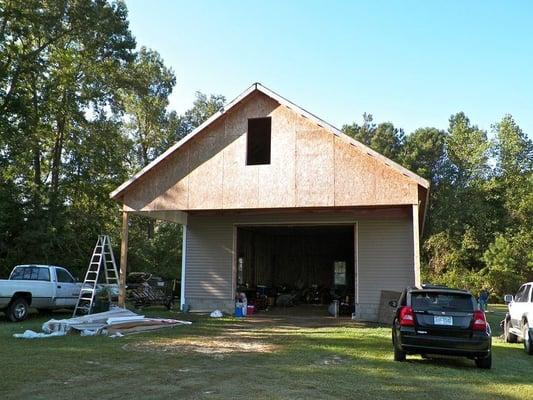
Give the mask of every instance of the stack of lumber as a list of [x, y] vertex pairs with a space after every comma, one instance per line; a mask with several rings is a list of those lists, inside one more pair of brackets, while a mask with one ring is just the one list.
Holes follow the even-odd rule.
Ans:
[[191, 322], [171, 319], [149, 318], [143, 318], [127, 317], [125, 318], [112, 318], [108, 319], [106, 328], [107, 334], [112, 335], [119, 333], [123, 335], [137, 333], [154, 330], [171, 327], [182, 324], [191, 324]]
[[59, 320], [51, 320], [43, 324], [42, 330], [47, 334], [58, 333], [80, 333], [85, 336], [100, 335], [122, 335], [136, 333], [177, 326], [178, 325], [188, 325], [192, 322], [172, 319], [156, 318], [149, 318], [126, 309], [115, 307], [109, 311], [105, 312], [67, 319]]

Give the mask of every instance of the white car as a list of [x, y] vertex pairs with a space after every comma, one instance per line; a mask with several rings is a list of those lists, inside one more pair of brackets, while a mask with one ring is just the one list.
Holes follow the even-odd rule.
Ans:
[[508, 303], [508, 312], [504, 321], [504, 335], [506, 342], [514, 343], [518, 341], [523, 341], [525, 352], [533, 356], [533, 281], [522, 285], [514, 297], [509, 294], [504, 297], [505, 302]]
[[4, 311], [9, 319], [15, 322], [24, 320], [28, 314], [29, 306], [36, 308], [40, 311], [75, 307], [79, 294], [81, 286], [68, 270], [62, 267], [47, 265], [17, 265], [12, 271], [8, 280], [0, 280], [0, 311]]

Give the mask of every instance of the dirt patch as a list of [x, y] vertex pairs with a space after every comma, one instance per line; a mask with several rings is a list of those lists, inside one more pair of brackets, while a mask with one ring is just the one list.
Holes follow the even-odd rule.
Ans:
[[182, 338], [154, 340], [136, 343], [125, 344], [122, 348], [129, 351], [152, 352], [179, 353], [197, 353], [209, 355], [216, 355], [232, 353], [268, 353], [277, 350], [278, 346], [270, 344], [248, 337], [239, 338], [224, 336], [216, 336], [207, 338], [200, 337], [194, 338]]

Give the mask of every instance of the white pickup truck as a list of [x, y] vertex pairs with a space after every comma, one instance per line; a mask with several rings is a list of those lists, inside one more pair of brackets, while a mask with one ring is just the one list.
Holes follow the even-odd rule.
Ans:
[[0, 311], [4, 311], [9, 319], [14, 322], [23, 320], [27, 317], [29, 306], [33, 307], [40, 311], [75, 307], [82, 283], [77, 282], [69, 271], [63, 267], [46, 265], [19, 265], [14, 267], [8, 280], [0, 280]]
[[508, 312], [504, 321], [504, 335], [506, 342], [514, 343], [520, 340], [523, 342], [526, 353], [533, 355], [533, 281], [522, 285], [514, 297], [509, 294], [504, 297], [505, 302], [508, 303]]

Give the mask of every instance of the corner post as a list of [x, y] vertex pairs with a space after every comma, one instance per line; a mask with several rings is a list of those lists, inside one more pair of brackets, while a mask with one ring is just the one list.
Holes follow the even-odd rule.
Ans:
[[419, 214], [419, 204], [412, 204], [412, 214], [413, 232], [414, 264], [414, 269], [415, 285], [419, 287], [421, 282], [420, 271], [420, 243]]
[[183, 223], [182, 228], [182, 256], [181, 279], [181, 283], [180, 306], [180, 310], [185, 312], [185, 295], [186, 295], [185, 291], [186, 269], [186, 249], [187, 225]]
[[120, 264], [119, 287], [119, 298], [118, 303], [119, 307], [125, 307], [126, 291], [126, 284], [127, 264], [128, 242], [128, 237], [129, 213], [123, 210], [122, 215], [122, 224], [121, 251]]

